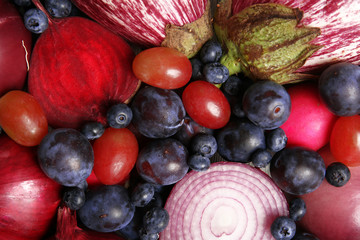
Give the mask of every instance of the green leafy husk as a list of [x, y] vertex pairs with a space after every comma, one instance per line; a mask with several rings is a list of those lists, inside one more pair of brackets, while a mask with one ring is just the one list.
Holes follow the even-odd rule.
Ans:
[[247, 76], [255, 80], [271, 80], [281, 84], [294, 83], [312, 78], [315, 76], [299, 73], [295, 73], [297, 69], [304, 65], [306, 60], [316, 51], [322, 47], [310, 43], [321, 33], [319, 28], [302, 26], [299, 24], [303, 16], [303, 11], [298, 8], [291, 8], [284, 5], [274, 3], [256, 4], [248, 7], [235, 15], [231, 15], [232, 0], [223, 0], [219, 3], [215, 12], [214, 21], [214, 28], [216, 36], [223, 45], [225, 50], [221, 63], [228, 67], [231, 75], [242, 72]]

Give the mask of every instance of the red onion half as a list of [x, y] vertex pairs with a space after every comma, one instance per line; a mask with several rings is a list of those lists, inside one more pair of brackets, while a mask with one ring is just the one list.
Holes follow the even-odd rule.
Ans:
[[33, 148], [21, 146], [16, 143], [4, 134], [0, 138], [0, 239], [19, 239], [23, 240], [30, 239], [40, 239], [46, 235], [52, 224], [57, 211], [57, 208], [61, 200], [60, 190], [61, 186], [46, 176], [38, 165], [35, 152]]
[[168, 226], [160, 235], [160, 240], [195, 239], [213, 240], [224, 239], [251, 239], [258, 240], [263, 239], [268, 240], [273, 238], [271, 234], [270, 227], [276, 216], [288, 216], [288, 206], [287, 201], [283, 193], [275, 184], [270, 177], [260, 170], [246, 164], [231, 162], [218, 162], [212, 164], [209, 170], [202, 172], [192, 171], [174, 186], [166, 202], [165, 207], [171, 217]]

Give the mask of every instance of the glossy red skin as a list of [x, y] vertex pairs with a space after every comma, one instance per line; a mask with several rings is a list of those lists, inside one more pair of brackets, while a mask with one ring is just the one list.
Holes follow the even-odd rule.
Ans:
[[33, 50], [30, 64], [31, 66], [28, 79], [29, 91], [41, 104], [46, 114], [50, 126], [58, 128], [59, 127], [80, 128], [83, 123], [89, 121], [98, 121], [106, 125], [106, 111], [113, 103], [125, 102], [131, 98], [139, 86], [140, 81], [133, 74], [131, 65], [134, 58], [134, 54], [128, 43], [113, 33], [91, 20], [79, 17], [70, 17], [50, 20], [49, 27], [38, 39]]
[[100, 138], [96, 139], [93, 145], [94, 155], [94, 165], [93, 170], [97, 178], [102, 184], [111, 185], [121, 183], [127, 179], [136, 162], [139, 149], [137, 140], [134, 134], [129, 129], [125, 128], [118, 129], [112, 128], [107, 128], [104, 133]]
[[332, 129], [337, 117], [327, 109], [326, 105], [322, 102], [318, 92], [317, 84], [310, 82], [298, 84], [287, 89], [291, 100], [291, 111], [288, 119], [281, 127], [285, 132], [288, 138], [287, 146], [301, 146], [309, 148], [316, 151], [327, 144], [329, 142]]
[[18, 89], [23, 89], [26, 79], [28, 67], [28, 63], [30, 59], [32, 39], [31, 33], [25, 28], [22, 17], [10, 0], [0, 0], [0, 96], [11, 90]]
[[192, 73], [192, 68], [190, 60], [182, 53], [172, 48], [164, 47], [155, 47], [144, 50], [137, 55], [134, 59], [132, 66], [135, 76], [140, 80], [152, 86], [165, 89], [176, 89], [185, 86], [189, 81], [191, 77]]
[[[360, 186], [360, 167], [350, 167], [351, 177], [348, 183], [342, 187], [335, 187], [330, 185], [325, 179], [318, 189], [311, 193], [301, 196], [305, 201], [307, 207], [307, 211], [301, 222], [301, 226], [305, 228], [308, 232], [315, 234], [319, 239], [334, 240], [360, 239]], [[328, 145], [318, 151], [328, 166], [334, 159], [329, 150]]]
[[39, 144], [43, 138], [48, 132], [48, 123], [44, 112], [40, 105], [34, 97], [28, 93], [20, 90], [13, 90], [8, 92], [0, 98], [0, 125], [10, 138], [11, 138], [20, 145], [29, 146], [35, 146]]
[[203, 126], [212, 129], [218, 129], [226, 125], [230, 118], [231, 112], [230, 104], [224, 95], [219, 88], [208, 82], [202, 80], [198, 80], [190, 83], [191, 84], [187, 85], [182, 94], [182, 99], [185, 109], [188, 114], [194, 121]]
[[[30, 239], [43, 239], [52, 224], [57, 212], [57, 208], [61, 201], [61, 186], [57, 183], [46, 176], [41, 169], [37, 162], [35, 149], [19, 145], [2, 133], [0, 140], [0, 224], [1, 239], [19, 239], [23, 240]], [[43, 202], [44, 197], [47, 200]]]
[[340, 117], [336, 122], [332, 130], [330, 140], [330, 149], [332, 154], [336, 160], [343, 163], [348, 166], [360, 166], [360, 158], [359, 160], [360, 152], [360, 146], [359, 142], [360, 130], [360, 115], [353, 115], [355, 116], [344, 117]]

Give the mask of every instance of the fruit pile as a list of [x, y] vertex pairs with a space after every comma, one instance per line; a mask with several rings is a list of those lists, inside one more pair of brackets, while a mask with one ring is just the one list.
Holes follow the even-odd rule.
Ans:
[[[317, 27], [295, 27], [301, 19], [301, 10], [277, 4], [260, 4], [251, 6], [228, 20], [226, 7], [231, 7], [231, 1], [211, 2], [215, 11], [214, 32], [191, 57], [178, 49], [164, 45], [147, 46], [132, 42], [91, 19], [87, 9], [68, 0], [0, 0], [0, 26], [0, 58], [0, 239], [125, 239], [130, 240], [167, 239], [171, 240], [198, 239], [310, 239], [360, 239], [359, 211], [360, 161], [360, 68], [359, 63], [344, 61], [330, 63], [319, 75], [296, 73], [310, 55], [322, 47], [308, 43], [320, 34]], [[204, 16], [210, 8], [203, 3]], [[269, 44], [269, 39], [276, 43], [276, 47]]]

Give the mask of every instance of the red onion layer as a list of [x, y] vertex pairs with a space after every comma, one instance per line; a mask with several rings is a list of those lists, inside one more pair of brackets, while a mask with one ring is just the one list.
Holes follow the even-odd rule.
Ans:
[[0, 233], [1, 239], [41, 239], [48, 232], [56, 214], [57, 208], [61, 200], [60, 190], [61, 186], [46, 176], [38, 165], [35, 152], [33, 148], [21, 146], [16, 143], [7, 136], [3, 134], [0, 138]]
[[246, 164], [231, 162], [218, 162], [212, 164], [209, 170], [202, 172], [191, 171], [180, 181], [174, 186], [165, 205], [166, 210], [169, 212], [170, 218], [168, 226], [160, 235], [160, 240], [201, 239], [207, 240], [218, 239], [252, 239], [257, 240], [264, 239], [268, 240], [273, 238], [271, 234], [270, 227], [276, 216], [288, 216], [288, 205], [285, 197], [281, 190], [277, 187], [270, 177], [260, 170]]

